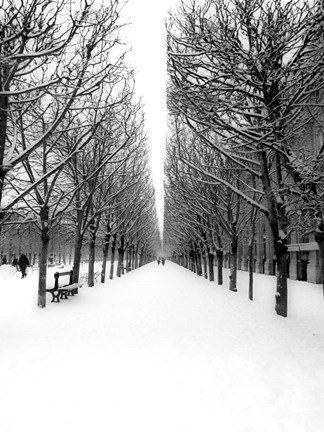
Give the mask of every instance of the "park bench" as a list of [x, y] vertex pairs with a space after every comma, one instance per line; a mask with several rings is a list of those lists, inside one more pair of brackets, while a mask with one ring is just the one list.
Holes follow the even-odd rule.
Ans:
[[[88, 273], [86, 273], [81, 276], [80, 281], [84, 282], [88, 282]], [[97, 282], [98, 282], [98, 279], [101, 274], [101, 272], [100, 271], [96, 271], [95, 273], [94, 271], [94, 281]]]
[[[73, 271], [71, 270], [72, 271], [60, 272], [56, 272], [54, 275], [55, 282], [54, 283], [54, 287], [49, 289], [46, 289], [46, 293], [47, 292], [51, 293], [52, 297], [51, 303], [52, 302], [60, 302], [60, 299], [68, 299], [68, 296], [73, 296], [78, 293], [78, 289], [83, 285], [80, 283], [73, 283]], [[60, 276], [66, 276], [69, 275], [69, 283], [64, 285], [60, 285], [59, 280]]]

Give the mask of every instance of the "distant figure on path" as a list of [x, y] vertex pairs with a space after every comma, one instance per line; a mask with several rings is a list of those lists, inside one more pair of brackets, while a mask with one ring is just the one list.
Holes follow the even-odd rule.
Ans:
[[8, 264], [7, 263], [7, 259], [5, 254], [2, 259], [2, 265]]
[[158, 257], [157, 262], [159, 266], [160, 263], [160, 259]]
[[165, 259], [163, 258], [162, 258], [162, 263], [163, 267], [165, 263]]
[[22, 278], [26, 277], [27, 276], [26, 272], [26, 268], [30, 266], [29, 261], [26, 255], [22, 254], [18, 262], [19, 268], [22, 274]]

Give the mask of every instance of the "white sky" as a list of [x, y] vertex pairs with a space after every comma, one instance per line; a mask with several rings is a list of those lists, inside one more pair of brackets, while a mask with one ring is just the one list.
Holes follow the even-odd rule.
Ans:
[[137, 72], [136, 79], [136, 83], [137, 93], [142, 95], [145, 107], [146, 121], [146, 127], [150, 148], [151, 148], [153, 179], [156, 191], [157, 209], [160, 222], [160, 229], [162, 234], [163, 212], [163, 166], [165, 154], [165, 145], [167, 125], [166, 108], [166, 70], [165, 19], [167, 12], [171, 6], [177, 4], [177, 0], [128, 0], [128, 4], [124, 11], [129, 20], [132, 24], [128, 28], [129, 40], [133, 51], [131, 57]]

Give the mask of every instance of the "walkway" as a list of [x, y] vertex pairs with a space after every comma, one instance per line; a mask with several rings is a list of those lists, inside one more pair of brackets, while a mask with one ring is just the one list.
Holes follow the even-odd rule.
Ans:
[[[301, 313], [286, 319], [276, 316], [273, 310], [273, 278], [259, 277], [257, 300], [251, 303], [244, 292], [233, 293], [167, 261], [164, 267], [153, 263], [106, 284], [97, 284], [92, 288], [83, 287], [78, 296], [58, 304], [49, 304], [44, 311], [34, 307], [35, 294], [31, 279], [25, 289], [31, 295], [26, 297], [26, 311], [0, 320], [1, 355], [0, 360], [0, 431], [5, 432], [90, 432], [308, 432], [320, 432], [324, 425], [322, 388], [324, 373], [322, 358], [324, 353], [323, 334], [324, 318], [316, 315], [309, 319]], [[316, 286], [310, 289], [316, 297]]]

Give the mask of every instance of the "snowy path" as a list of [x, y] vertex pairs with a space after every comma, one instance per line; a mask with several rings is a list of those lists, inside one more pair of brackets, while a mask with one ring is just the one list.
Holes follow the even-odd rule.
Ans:
[[[324, 325], [322, 296], [318, 286], [296, 283], [296, 290], [291, 296], [291, 317], [284, 319], [275, 315], [273, 308], [273, 292], [274, 278], [256, 276], [257, 301], [249, 302], [243, 288], [237, 293], [230, 293], [226, 287], [219, 287], [167, 261], [165, 268], [153, 263], [105, 285], [97, 284], [92, 288], [83, 287], [79, 295], [58, 305], [49, 303], [45, 311], [35, 308], [35, 295], [32, 278], [15, 281], [21, 302], [14, 308], [0, 306], [0, 431], [5, 432], [90, 432], [269, 432], [321, 432], [324, 426], [323, 400], [324, 369], [323, 365], [324, 343]], [[244, 287], [246, 275], [240, 274]], [[309, 291], [305, 297], [305, 286]]]

